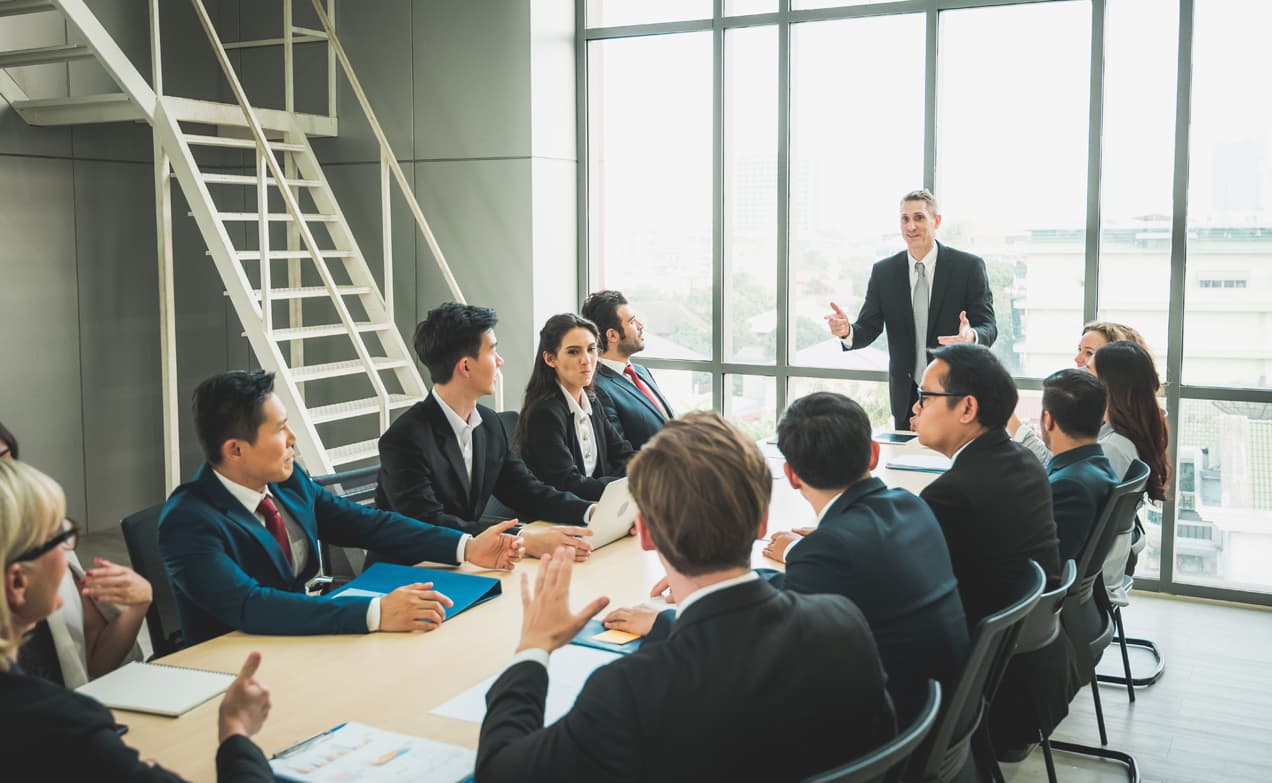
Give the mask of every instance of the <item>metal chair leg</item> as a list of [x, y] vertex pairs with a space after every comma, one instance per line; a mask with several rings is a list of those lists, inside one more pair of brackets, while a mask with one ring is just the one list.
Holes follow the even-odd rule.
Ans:
[[1107, 746], [1108, 742], [1101, 701], [1099, 691], [1098, 683], [1092, 681], [1091, 688], [1100, 737], [1101, 746]]
[[1106, 748], [1099, 748], [1057, 740], [1048, 743], [1053, 750], [1098, 758], [1116, 762], [1123, 764], [1128, 777], [1129, 783], [1140, 783], [1140, 776], [1137, 763], [1133, 756], [1125, 752]]
[[1125, 639], [1125, 634], [1120, 607], [1116, 607], [1112, 613], [1117, 629], [1118, 639], [1125, 675], [1126, 685], [1129, 701], [1134, 704], [1136, 698], [1127, 647]]

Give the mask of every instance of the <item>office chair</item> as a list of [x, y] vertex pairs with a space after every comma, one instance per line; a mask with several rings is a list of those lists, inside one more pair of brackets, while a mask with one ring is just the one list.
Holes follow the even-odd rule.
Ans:
[[174, 595], [159, 551], [157, 531], [162, 505], [156, 505], [126, 516], [120, 523], [133, 569], [150, 583], [152, 588], [152, 601], [146, 615], [146, 621], [155, 657], [162, 657], [178, 650], [183, 646], [180, 623]]
[[928, 698], [913, 721], [893, 739], [871, 752], [835, 769], [805, 779], [802, 783], [873, 783], [896, 780], [896, 774], [915, 750], [924, 740], [935, 723], [941, 706], [941, 686], [936, 680], [928, 680]]

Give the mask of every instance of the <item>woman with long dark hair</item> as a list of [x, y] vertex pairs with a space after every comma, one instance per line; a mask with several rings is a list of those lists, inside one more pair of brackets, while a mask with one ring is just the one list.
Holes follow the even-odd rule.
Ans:
[[607, 484], [624, 475], [626, 462], [634, 452], [605, 416], [591, 390], [597, 364], [597, 328], [592, 322], [577, 315], [567, 313], [552, 316], [544, 325], [514, 438], [524, 462], [539, 479], [558, 489], [571, 492], [587, 500], [598, 500]]
[[1094, 371], [1106, 388], [1108, 397], [1105, 422], [1100, 435], [1101, 444], [1109, 441], [1116, 444], [1112, 454], [1108, 444], [1104, 448], [1115, 470], [1124, 475], [1130, 459], [1114, 459], [1116, 452], [1129, 452], [1130, 457], [1140, 459], [1150, 467], [1150, 473], [1146, 493], [1151, 500], [1164, 501], [1170, 475], [1168, 456], [1168, 424], [1155, 396], [1161, 386], [1151, 357], [1141, 346], [1129, 341], [1110, 342], [1096, 352], [1093, 359]]

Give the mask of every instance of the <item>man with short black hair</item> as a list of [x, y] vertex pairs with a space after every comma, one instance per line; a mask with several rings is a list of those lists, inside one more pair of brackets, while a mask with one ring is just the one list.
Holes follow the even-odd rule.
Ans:
[[380, 598], [328, 599], [306, 593], [307, 583], [320, 572], [319, 539], [333, 545], [376, 548], [393, 553], [394, 562], [472, 563], [487, 568], [510, 568], [521, 557], [522, 545], [516, 537], [502, 533], [509, 525], [496, 526], [475, 537], [344, 500], [317, 486], [294, 460], [295, 437], [287, 423], [287, 411], [274, 392], [274, 374], [260, 370], [223, 373], [201, 382], [194, 394], [195, 429], [206, 459], [191, 481], [177, 488], [164, 506], [158, 526], [158, 545], [175, 594], [185, 642], [191, 645], [235, 629], [251, 633], [293, 635], [431, 630], [441, 623], [451, 599], [431, 589], [431, 583], [408, 585]]
[[[1031, 575], [1030, 559], [1041, 565], [1050, 587], [1058, 584], [1061, 568], [1049, 483], [1039, 461], [1006, 433], [1005, 426], [1019, 399], [1012, 377], [989, 349], [973, 344], [955, 344], [936, 350], [923, 375], [914, 407], [914, 426], [920, 442], [952, 459], [952, 467], [922, 490], [921, 496], [933, 510], [945, 536], [970, 627], [1013, 602]], [[1067, 635], [1061, 633], [1056, 641], [1038, 651], [1013, 658], [990, 712], [990, 729], [994, 746], [1003, 757], [1014, 757], [1036, 739], [1039, 728], [1047, 735], [1065, 716], [1078, 679]]]
[[632, 311], [626, 298], [619, 291], [606, 290], [592, 293], [583, 304], [580, 314], [597, 325], [598, 335], [599, 366], [594, 383], [595, 394], [611, 424], [635, 449], [639, 449], [674, 415], [648, 368], [630, 362], [632, 356], [645, 348], [643, 323]]
[[1061, 560], [1077, 559], [1097, 518], [1119, 480], [1098, 441], [1099, 434], [1105, 412], [1107, 393], [1102, 383], [1085, 369], [1069, 368], [1052, 374], [1043, 381], [1042, 410], [1040, 425], [1042, 439], [1052, 454], [1046, 468], [1052, 491], [1054, 516], [1057, 528]]
[[839, 595], [802, 595], [773, 588], [750, 569], [751, 546], [764, 532], [773, 479], [756, 444], [715, 413], [697, 413], [672, 421], [634, 457], [628, 472], [641, 547], [658, 554], [679, 603], [674, 628], [666, 641], [644, 643], [641, 648], [593, 672], [568, 713], [550, 727], [543, 727], [549, 653], [567, 643], [609, 599], [597, 598], [576, 615], [569, 610], [570, 560], [564, 553], [543, 559], [533, 594], [523, 573], [524, 624], [517, 653], [487, 694], [487, 710], [480, 734], [475, 778], [482, 781], [549, 780], [561, 782], [711, 780], [798, 781], [859, 756], [890, 738], [896, 729], [874, 641], [859, 609]]
[[[545, 520], [575, 527], [527, 528], [520, 532], [528, 554], [538, 557], [564, 544], [573, 548], [577, 559], [585, 559], [592, 549], [585, 539], [592, 534], [584, 525], [592, 504], [568, 492], [557, 491], [534, 476], [511, 446], [511, 434], [494, 410], [478, 404], [479, 398], [493, 393], [501, 360], [494, 331], [497, 318], [493, 309], [464, 304], [446, 303], [428, 312], [415, 330], [415, 348], [434, 385], [428, 397], [411, 407], [389, 427], [379, 440], [380, 468], [376, 505], [438, 525], [474, 533], [488, 527], [480, 520], [491, 496], [535, 520]], [[378, 560], [382, 553], [374, 552], [368, 556]]]

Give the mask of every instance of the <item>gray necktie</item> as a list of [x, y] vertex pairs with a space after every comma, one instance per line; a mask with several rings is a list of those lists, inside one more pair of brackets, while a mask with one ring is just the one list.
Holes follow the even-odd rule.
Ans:
[[915, 263], [915, 280], [913, 288], [912, 299], [916, 337], [915, 347], [916, 351], [914, 377], [916, 384], [921, 382], [922, 376], [927, 363], [927, 343], [926, 336], [928, 324], [929, 294], [929, 286], [924, 263], [920, 261]]

